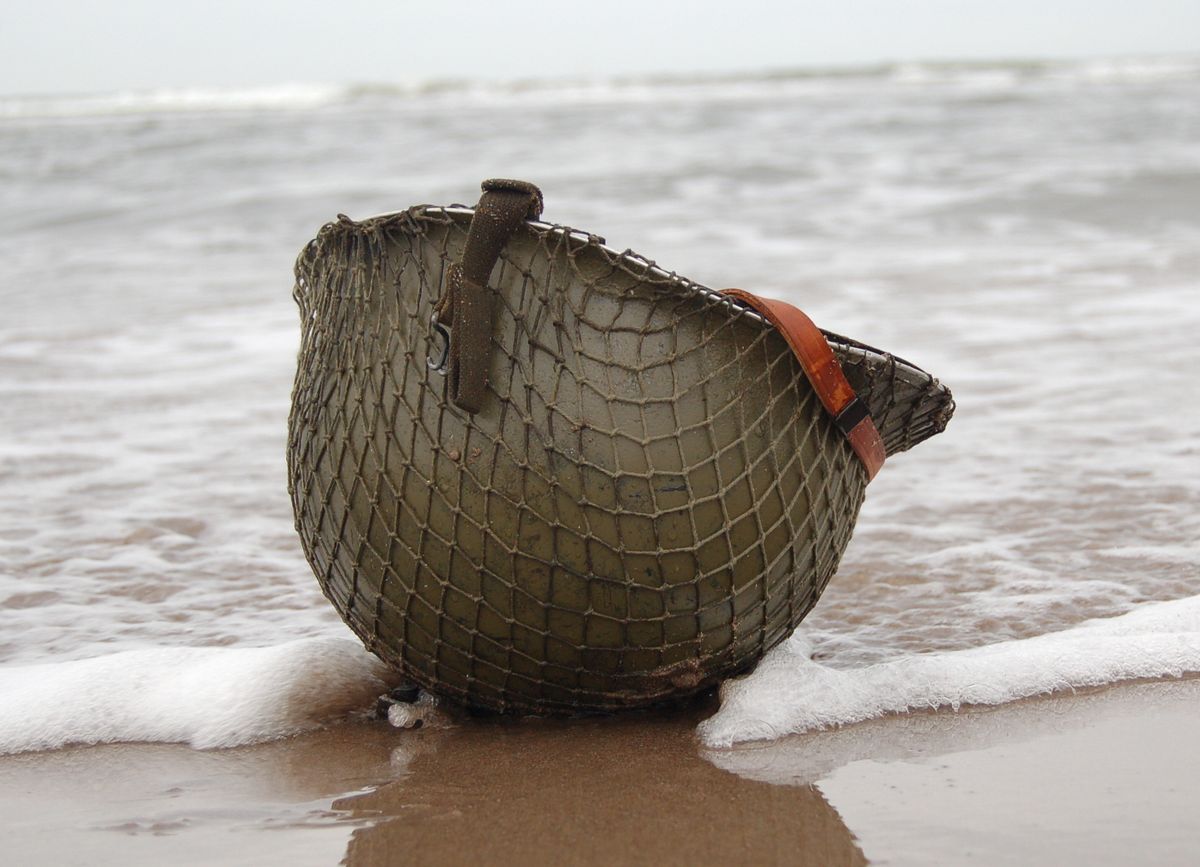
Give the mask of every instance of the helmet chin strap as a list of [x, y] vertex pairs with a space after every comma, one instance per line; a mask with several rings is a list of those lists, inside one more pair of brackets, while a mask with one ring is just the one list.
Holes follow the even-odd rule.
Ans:
[[886, 451], [881, 437], [866, 405], [853, 390], [825, 337], [808, 316], [796, 307], [783, 301], [763, 298], [741, 289], [722, 289], [723, 294], [761, 314], [781, 333], [796, 356], [820, 400], [863, 464], [869, 481], [874, 478], [886, 459]]

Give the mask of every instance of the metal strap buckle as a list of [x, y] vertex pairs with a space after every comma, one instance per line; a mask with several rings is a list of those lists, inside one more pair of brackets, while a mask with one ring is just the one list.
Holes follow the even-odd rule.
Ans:
[[450, 349], [450, 330], [438, 321], [437, 312], [430, 317], [431, 334], [432, 340], [437, 341], [440, 337], [440, 346], [435, 354], [431, 354], [426, 361], [429, 369], [443, 376], [447, 374]]
[[836, 425], [844, 434], [849, 435], [851, 431], [869, 415], [869, 410], [865, 402], [856, 395], [850, 402], [846, 404], [834, 419]]

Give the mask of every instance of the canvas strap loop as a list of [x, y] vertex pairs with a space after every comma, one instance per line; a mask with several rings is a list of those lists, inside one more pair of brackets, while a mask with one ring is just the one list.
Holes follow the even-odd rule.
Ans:
[[539, 218], [542, 208], [542, 194], [536, 186], [525, 181], [494, 179], [482, 183], [483, 193], [474, 211], [460, 260], [449, 268], [448, 289], [439, 300], [435, 310], [437, 321], [451, 329], [447, 377], [451, 398], [458, 407], [470, 413], [479, 411], [483, 403], [491, 357], [493, 320], [493, 291], [489, 286], [491, 273], [506, 242], [525, 220]]
[[806, 314], [787, 302], [762, 298], [742, 289], [724, 289], [724, 294], [753, 309], [765, 318], [782, 334], [798, 360], [817, 395], [837, 426], [844, 434], [866, 469], [868, 481], [874, 478], [886, 459], [886, 451], [881, 437], [866, 405], [854, 392], [824, 335]]

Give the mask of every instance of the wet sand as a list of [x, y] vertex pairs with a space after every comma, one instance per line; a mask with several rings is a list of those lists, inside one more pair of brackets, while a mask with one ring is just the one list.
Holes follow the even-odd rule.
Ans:
[[110, 745], [0, 758], [0, 802], [6, 863], [107, 864], [460, 864], [668, 864], [733, 863], [822, 865], [959, 863], [1008, 864], [1190, 864], [1200, 856], [1200, 771], [1200, 679], [1131, 685], [992, 708], [904, 716], [729, 750], [706, 750], [694, 739], [694, 723], [713, 709], [711, 704], [678, 712], [573, 721], [468, 721], [444, 730], [400, 731], [365, 723], [249, 748], [204, 752], [173, 745]]
[[410, 777], [368, 795], [343, 799], [334, 806], [360, 813], [374, 810], [397, 818], [354, 833], [346, 851], [349, 864], [384, 864], [397, 852], [416, 850], [424, 863], [461, 863], [467, 853], [471, 862], [494, 863], [598, 864], [615, 863], [680, 864], [715, 863], [863, 864], [864, 860], [836, 812], [813, 786], [782, 786], [747, 780], [721, 770], [701, 757], [692, 731], [701, 714], [690, 713], [582, 721], [470, 726], [445, 738], [431, 757], [415, 756]]

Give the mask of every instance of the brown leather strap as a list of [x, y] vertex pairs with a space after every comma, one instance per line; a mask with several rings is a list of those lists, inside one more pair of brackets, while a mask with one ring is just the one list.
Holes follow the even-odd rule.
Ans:
[[741, 289], [724, 289], [723, 293], [752, 308], [762, 315], [781, 333], [796, 356], [820, 400], [844, 434], [866, 469], [868, 481], [874, 478], [886, 459], [886, 451], [878, 431], [865, 404], [856, 394], [844, 374], [827, 340], [810, 318], [799, 309], [785, 302], [760, 297]]
[[447, 375], [451, 398], [456, 405], [470, 413], [478, 412], [483, 403], [492, 348], [493, 291], [488, 285], [491, 273], [507, 240], [525, 220], [540, 217], [543, 196], [536, 186], [523, 181], [492, 179], [482, 183], [483, 194], [475, 209], [461, 257], [449, 270], [448, 292], [439, 299], [435, 312], [438, 322], [451, 327], [451, 334]]

